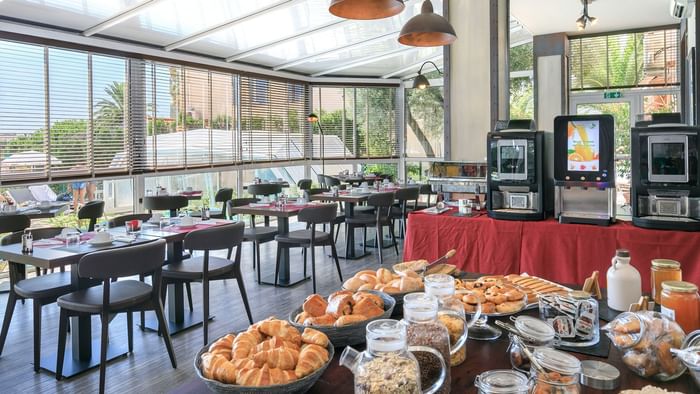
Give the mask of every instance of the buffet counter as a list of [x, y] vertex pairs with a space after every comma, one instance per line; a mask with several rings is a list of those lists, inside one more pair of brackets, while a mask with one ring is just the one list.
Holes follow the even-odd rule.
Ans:
[[641, 273], [644, 291], [650, 291], [650, 272], [651, 260], [657, 258], [668, 258], [681, 262], [684, 280], [700, 284], [700, 232], [661, 231], [638, 228], [627, 222], [620, 222], [608, 227], [572, 224], [560, 224], [553, 219], [537, 222], [505, 221], [491, 219], [485, 213], [472, 217], [454, 217], [455, 209], [439, 215], [434, 215], [418, 212], [409, 214], [404, 251], [404, 260], [426, 259], [435, 260], [451, 249], [456, 249], [457, 254], [449, 261], [463, 271], [495, 274], [526, 273], [558, 282], [581, 284], [595, 270], [600, 270], [601, 286], [606, 287], [605, 275], [617, 248], [630, 249], [632, 263]]

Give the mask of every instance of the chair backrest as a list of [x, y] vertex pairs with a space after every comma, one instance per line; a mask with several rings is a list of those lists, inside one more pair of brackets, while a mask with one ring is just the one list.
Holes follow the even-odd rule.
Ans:
[[143, 201], [144, 208], [148, 210], [155, 211], [176, 210], [188, 206], [188, 201], [186, 197], [177, 195], [175, 196], [144, 196]]
[[318, 182], [322, 189], [327, 187], [326, 183], [325, 176], [324, 174], [317, 174], [317, 178]]
[[330, 223], [335, 219], [338, 206], [334, 203], [332, 204], [324, 204], [312, 207], [309, 207], [301, 209], [298, 214], [298, 221], [307, 223], [312, 225], [317, 224]]
[[429, 195], [433, 194], [432, 184], [421, 184], [419, 187], [419, 194], [424, 195]]
[[166, 241], [162, 239], [158, 239], [147, 243], [105, 250], [87, 254], [82, 257], [79, 261], [78, 268], [79, 277], [99, 279], [106, 279], [130, 276], [134, 275], [151, 273], [161, 268], [165, 259]]
[[371, 206], [378, 207], [389, 207], [393, 204], [395, 196], [395, 192], [385, 192], [383, 193], [376, 193], [372, 194], [368, 197], [367, 204]]
[[25, 215], [17, 214], [19, 215], [8, 215], [0, 216], [0, 233], [4, 233], [21, 231], [31, 226], [31, 221], [29, 217]]
[[323, 193], [329, 191], [329, 189], [325, 188], [309, 188], [307, 192], [309, 196]]
[[231, 188], [221, 188], [216, 192], [215, 197], [215, 202], [225, 202], [231, 200], [233, 196], [233, 189]]
[[135, 214], [129, 214], [118, 216], [113, 218], [108, 221], [108, 227], [110, 228], [124, 226], [127, 221], [136, 220], [140, 220], [143, 222], [150, 220], [153, 214], [147, 213], [137, 213]]
[[406, 187], [404, 188], [400, 188], [395, 191], [395, 199], [401, 202], [406, 201], [413, 201], [418, 199], [419, 195], [419, 187]]
[[310, 179], [300, 179], [297, 183], [297, 187], [301, 190], [308, 190], [311, 188], [312, 184], [312, 180]]
[[245, 198], [238, 198], [229, 200], [227, 204], [228, 204], [230, 208], [235, 207], [239, 207], [258, 202], [260, 200], [257, 198], [252, 197], [249, 197]]
[[238, 222], [192, 231], [186, 235], [184, 241], [184, 245], [186, 249], [203, 251], [216, 250], [231, 249], [240, 245], [243, 239], [245, 226], [243, 222]]
[[262, 184], [252, 184], [248, 186], [248, 193], [253, 196], [265, 196], [276, 195], [280, 193], [282, 189], [281, 185], [268, 183], [269, 184], [260, 183]]
[[325, 186], [329, 188], [332, 186], [339, 186], [341, 185], [341, 181], [337, 178], [329, 176], [325, 176]]
[[[48, 227], [44, 228], [29, 229], [32, 235], [34, 240], [53, 238], [62, 233], [63, 227]], [[22, 235], [24, 231], [17, 231], [7, 235], [0, 240], [0, 245], [7, 245], [11, 244], [20, 243]]]
[[78, 213], [78, 219], [97, 219], [103, 216], [104, 212], [104, 207], [105, 205], [104, 201], [97, 200], [86, 202], [79, 210]]

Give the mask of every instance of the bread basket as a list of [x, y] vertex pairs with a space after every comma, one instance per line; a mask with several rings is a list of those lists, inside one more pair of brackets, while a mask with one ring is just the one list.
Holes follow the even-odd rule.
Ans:
[[195, 356], [194, 363], [194, 367], [199, 378], [202, 379], [210, 391], [217, 393], [235, 393], [244, 394], [249, 393], [253, 394], [268, 393], [306, 393], [316, 383], [328, 366], [333, 361], [334, 353], [334, 346], [331, 340], [327, 346], [329, 354], [329, 360], [321, 367], [309, 375], [290, 383], [278, 385], [264, 386], [244, 386], [233, 384], [227, 384], [211, 379], [205, 378], [202, 372], [201, 361], [201, 355], [208, 351], [210, 345], [223, 337], [222, 336], [208, 344], [199, 350]]
[[[364, 343], [366, 339], [366, 327], [369, 322], [379, 319], [387, 319], [391, 317], [394, 310], [396, 302], [393, 297], [385, 293], [377, 291], [366, 291], [382, 298], [384, 305], [384, 313], [380, 316], [357, 323], [339, 327], [329, 326], [313, 326], [313, 328], [327, 335], [331, 343], [336, 347], [342, 347]], [[293, 326], [302, 331], [306, 326], [296, 323], [294, 319], [298, 314], [302, 312], [302, 306], [300, 306], [290, 313], [288, 320]]]

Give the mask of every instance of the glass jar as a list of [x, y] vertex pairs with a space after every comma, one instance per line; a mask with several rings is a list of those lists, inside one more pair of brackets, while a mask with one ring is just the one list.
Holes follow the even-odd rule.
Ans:
[[567, 296], [557, 295], [540, 295], [539, 302], [540, 317], [553, 327], [555, 332], [559, 339], [560, 344], [572, 347], [585, 347], [597, 344], [600, 338], [599, 327], [599, 304], [588, 292], [580, 291], [572, 291]]
[[533, 390], [533, 394], [577, 394], [581, 392], [580, 383], [581, 363], [577, 358], [564, 352], [548, 348], [537, 348], [533, 354], [533, 357], [543, 370], [538, 370], [533, 364], [530, 373], [535, 380]]
[[700, 328], [700, 297], [698, 294], [698, 287], [690, 282], [676, 281], [666, 281], [662, 283], [662, 290], [660, 300], [662, 314], [676, 321], [687, 334]]
[[359, 352], [351, 347], [346, 347], [340, 358], [340, 365], [350, 368], [354, 375], [354, 393], [359, 394], [421, 394], [421, 382], [419, 366], [415, 356], [410, 351], [416, 351], [425, 352], [433, 355], [441, 364], [440, 374], [437, 381], [423, 393], [433, 393], [441, 387], [444, 382], [446, 372], [449, 368], [440, 354], [434, 349], [420, 346], [416, 347], [407, 347], [406, 326], [397, 320], [381, 319], [372, 322], [367, 325], [366, 331], [367, 351]]
[[[544, 347], [554, 348], [555, 334], [554, 330], [550, 325], [543, 321], [530, 316], [520, 316], [513, 320], [515, 327], [520, 334], [521, 343], [529, 349], [531, 353], [534, 352], [535, 348]], [[510, 361], [513, 368], [524, 373], [529, 373], [530, 369], [530, 361], [519, 343], [514, 342], [514, 334], [512, 332], [509, 336], [510, 344], [508, 349]]]
[[466, 342], [468, 326], [465, 315], [463, 304], [454, 298], [455, 292], [455, 284], [453, 276], [442, 274], [432, 274], [424, 278], [425, 293], [438, 298], [438, 320], [447, 328], [449, 335], [451, 352], [450, 365], [454, 367], [463, 363], [466, 358]]
[[527, 375], [513, 370], [493, 370], [482, 373], [475, 378], [475, 386], [478, 390], [478, 394], [527, 394], [530, 387], [530, 381]]
[[651, 261], [651, 272], [652, 294], [653, 299], [655, 303], [660, 304], [661, 300], [661, 290], [662, 292], [661, 284], [665, 281], [682, 281], [682, 274], [681, 265], [678, 261], [666, 259], [655, 259]]
[[[402, 322], [406, 325], [408, 345], [429, 347], [438, 351], [442, 356], [444, 360], [451, 360], [449, 331], [438, 319], [438, 298], [424, 293], [412, 293], [404, 296], [404, 318]], [[429, 386], [435, 381], [439, 373], [439, 362], [433, 355], [421, 352], [414, 353], [419, 363], [422, 386]], [[446, 378], [437, 393], [449, 393], [451, 381], [450, 371], [448, 367], [446, 374]]]

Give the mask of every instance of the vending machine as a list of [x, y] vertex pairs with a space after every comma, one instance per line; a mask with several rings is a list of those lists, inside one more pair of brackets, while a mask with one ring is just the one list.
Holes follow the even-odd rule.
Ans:
[[529, 120], [498, 121], [495, 131], [487, 135], [487, 159], [489, 166], [487, 177], [487, 210], [489, 216], [496, 219], [513, 220], [543, 220], [546, 216], [545, 212], [544, 167], [544, 133], [536, 130], [534, 121]]
[[555, 215], [560, 223], [574, 223], [608, 225], [614, 221], [616, 201], [614, 158], [614, 118], [610, 115], [572, 115], [555, 117], [554, 126], [554, 155]]

